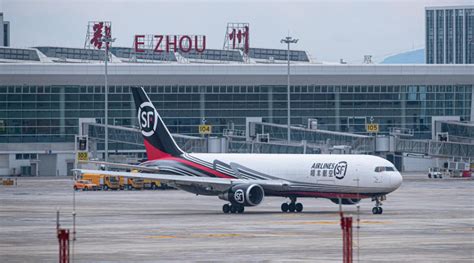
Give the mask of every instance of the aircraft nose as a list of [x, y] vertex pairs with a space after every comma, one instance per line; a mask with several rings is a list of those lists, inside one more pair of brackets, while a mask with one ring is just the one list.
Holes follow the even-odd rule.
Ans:
[[392, 176], [391, 181], [392, 186], [394, 189], [394, 190], [399, 188], [401, 186], [403, 179], [402, 175], [398, 172]]

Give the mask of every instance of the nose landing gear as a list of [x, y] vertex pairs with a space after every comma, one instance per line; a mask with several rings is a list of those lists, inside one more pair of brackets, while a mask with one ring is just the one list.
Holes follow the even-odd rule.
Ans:
[[383, 211], [382, 207], [373, 207], [372, 212], [374, 214], [382, 214], [383, 212]]
[[382, 205], [382, 201], [387, 199], [386, 198], [385, 196], [380, 196], [378, 197], [373, 197], [371, 200], [376, 202], [375, 207], [373, 207], [372, 212], [374, 214], [382, 214], [383, 212]]
[[292, 201], [289, 203], [282, 203], [281, 208], [282, 212], [302, 212], [303, 210], [303, 204], [299, 203], [296, 203], [296, 198], [291, 197], [290, 200]]

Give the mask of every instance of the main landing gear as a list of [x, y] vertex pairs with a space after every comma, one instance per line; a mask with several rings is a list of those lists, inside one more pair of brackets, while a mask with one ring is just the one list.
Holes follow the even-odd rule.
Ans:
[[244, 211], [244, 206], [240, 205], [232, 204], [224, 204], [222, 208], [223, 212], [226, 213], [243, 213]]
[[282, 212], [302, 212], [303, 210], [303, 204], [299, 203], [296, 203], [296, 197], [290, 197], [290, 203], [282, 203], [281, 208]]
[[382, 214], [383, 212], [382, 205], [382, 201], [386, 199], [385, 196], [382, 196], [378, 197], [373, 197], [372, 200], [376, 202], [375, 207], [373, 207], [372, 212], [374, 214]]

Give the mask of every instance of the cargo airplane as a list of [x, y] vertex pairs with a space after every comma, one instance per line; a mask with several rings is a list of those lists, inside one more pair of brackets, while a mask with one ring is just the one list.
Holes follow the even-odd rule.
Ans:
[[[297, 202], [297, 198], [326, 198], [337, 204], [349, 205], [358, 203], [361, 199], [370, 198], [376, 203], [372, 210], [373, 214], [382, 214], [382, 203], [386, 195], [398, 189], [402, 182], [402, 176], [390, 162], [382, 158], [370, 155], [302, 154], [240, 154], [186, 153], [178, 146], [143, 88], [132, 88], [140, 128], [149, 160], [137, 165], [102, 163], [108, 166], [116, 166], [139, 171], [135, 172], [100, 171], [101, 174], [157, 179], [179, 189], [199, 195], [216, 196], [228, 202], [222, 208], [223, 213], [244, 213], [244, 208], [261, 204], [264, 197], [280, 197], [289, 198], [288, 202], [281, 203], [282, 212], [301, 212], [304, 204]], [[79, 169], [80, 173], [92, 173], [97, 171]]]

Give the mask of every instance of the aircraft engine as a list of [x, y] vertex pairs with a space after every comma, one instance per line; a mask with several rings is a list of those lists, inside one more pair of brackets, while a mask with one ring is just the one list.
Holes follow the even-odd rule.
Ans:
[[219, 199], [230, 201], [231, 203], [246, 206], [254, 206], [259, 205], [262, 201], [264, 197], [264, 190], [260, 185], [256, 184], [240, 184], [234, 186], [227, 191], [219, 195]]
[[[341, 199], [341, 204], [344, 205], [354, 205], [360, 202], [360, 199], [352, 198], [345, 198]], [[336, 204], [339, 204], [339, 199], [331, 199], [332, 202]]]

